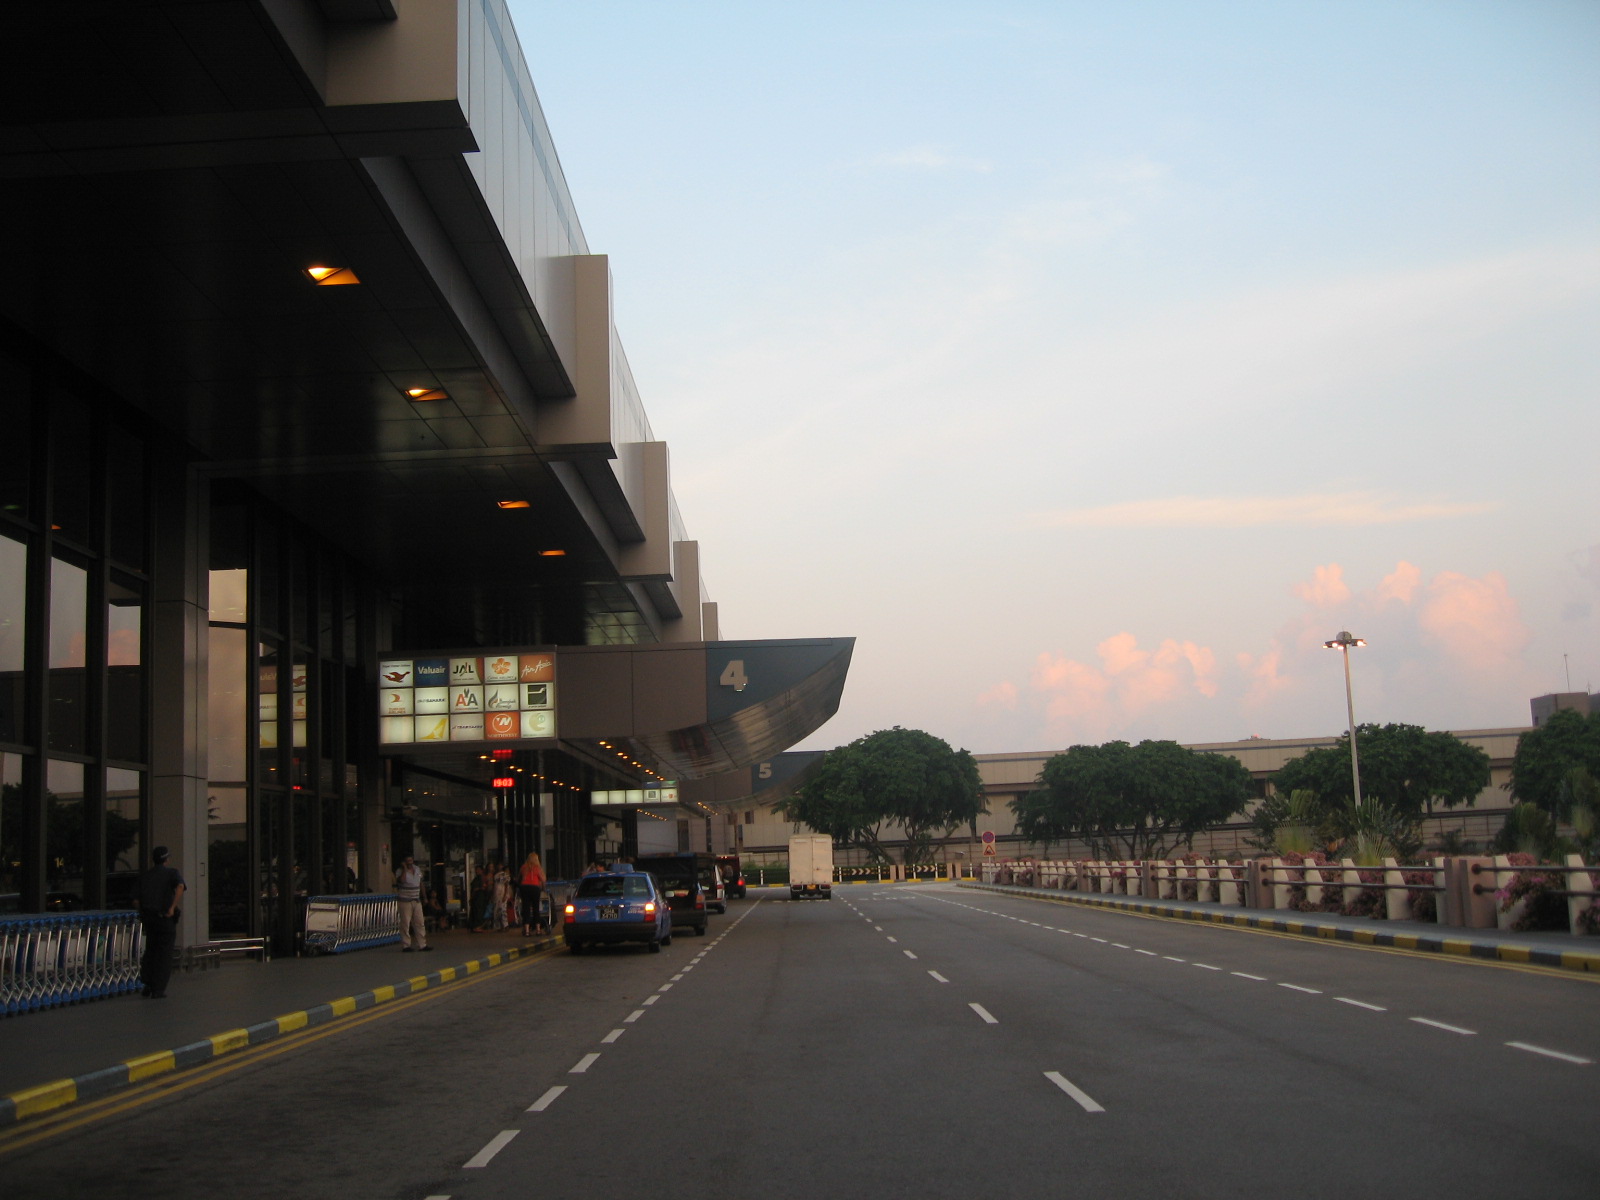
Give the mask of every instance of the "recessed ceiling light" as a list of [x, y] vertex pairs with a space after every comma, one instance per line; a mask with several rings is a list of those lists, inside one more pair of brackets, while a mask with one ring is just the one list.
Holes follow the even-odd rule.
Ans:
[[406, 395], [412, 400], [417, 402], [440, 401], [450, 399], [448, 394], [444, 389], [421, 387], [406, 388]]
[[497, 506], [502, 509], [525, 509], [531, 507], [530, 501], [522, 500], [503, 500], [497, 502]]
[[334, 286], [360, 284], [360, 280], [351, 268], [316, 265], [305, 268], [304, 274], [319, 286]]
[[547, 549], [540, 552], [540, 556], [547, 557], [558, 557], [565, 556], [567, 552], [561, 549]]

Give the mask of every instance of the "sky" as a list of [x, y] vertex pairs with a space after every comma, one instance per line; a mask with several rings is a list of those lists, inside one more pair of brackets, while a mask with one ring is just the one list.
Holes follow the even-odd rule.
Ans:
[[1600, 688], [1600, 10], [1592, 0], [1087, 0], [895, 3], [509, 0], [514, 19], [591, 251], [610, 255], [618, 330], [657, 436], [670, 443], [672, 485], [727, 638], [856, 637], [840, 712], [797, 749], [828, 748], [894, 725], [921, 728], [974, 753], [1055, 750], [1113, 739], [1203, 742], [1336, 735], [1347, 725], [1342, 662], [1322, 644], [1345, 629], [1369, 643], [1350, 652], [1356, 720], [1459, 730], [1525, 726], [1533, 695]]

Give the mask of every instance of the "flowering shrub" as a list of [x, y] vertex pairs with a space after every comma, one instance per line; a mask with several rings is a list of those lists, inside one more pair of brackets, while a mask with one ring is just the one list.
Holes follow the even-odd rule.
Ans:
[[[1527, 931], [1567, 928], [1569, 921], [1565, 897], [1557, 894], [1565, 889], [1565, 873], [1522, 870], [1513, 875], [1507, 886], [1494, 892], [1503, 913], [1511, 913], [1520, 902], [1522, 906], [1511, 927], [1516, 931]], [[1511, 866], [1529, 867], [1538, 865], [1535, 856], [1525, 852], [1516, 852], [1507, 856]]]
[[[1362, 887], [1343, 907], [1343, 914], [1374, 919], [1387, 919], [1387, 909], [1385, 892], [1381, 887]], [[1385, 881], [1383, 869], [1361, 868], [1358, 872], [1358, 877], [1363, 884], [1381, 884]]]
[[1438, 893], [1433, 889], [1436, 882], [1435, 870], [1429, 869], [1403, 871], [1403, 880], [1409, 887], [1406, 894], [1413, 920], [1431, 922], [1437, 920], [1438, 904]]

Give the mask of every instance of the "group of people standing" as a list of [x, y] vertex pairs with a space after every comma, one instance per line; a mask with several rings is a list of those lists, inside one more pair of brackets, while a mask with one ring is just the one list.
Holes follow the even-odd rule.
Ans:
[[505, 863], [491, 860], [478, 868], [469, 884], [468, 897], [469, 929], [473, 932], [496, 931], [520, 925], [525, 937], [545, 930], [541, 902], [547, 880], [538, 853], [531, 851], [514, 875]]

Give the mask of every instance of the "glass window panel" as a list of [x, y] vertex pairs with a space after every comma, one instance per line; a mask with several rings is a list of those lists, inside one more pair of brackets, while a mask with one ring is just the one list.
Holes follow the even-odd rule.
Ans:
[[110, 556], [121, 564], [138, 569], [144, 568], [147, 552], [146, 537], [149, 501], [144, 443], [125, 429], [113, 426], [107, 429], [108, 542]]
[[51, 496], [50, 521], [61, 534], [85, 545], [95, 545], [98, 529], [92, 520], [91, 497], [93, 493], [94, 432], [97, 428], [92, 407], [81, 398], [70, 393], [57, 391], [50, 399], [50, 488]]
[[212, 783], [208, 796], [210, 926], [213, 937], [248, 935], [249, 915], [248, 804], [245, 786], [222, 786]]
[[137, 586], [129, 586], [113, 578], [108, 585], [107, 642], [106, 754], [108, 758], [136, 762], [145, 762], [144, 740], [145, 710], [142, 641], [144, 629], [143, 593]]
[[106, 811], [107, 903], [110, 908], [135, 907], [134, 885], [146, 859], [142, 842], [142, 824], [144, 773], [137, 771], [109, 767], [106, 772]]
[[79, 763], [49, 759], [46, 772], [46, 911], [72, 911], [83, 908], [84, 883], [85, 809], [83, 798], [85, 767]]
[[279, 559], [280, 545], [276, 527], [270, 520], [263, 519], [257, 526], [257, 548], [259, 571], [255, 600], [258, 607], [257, 622], [263, 628], [282, 633], [282, 626], [279, 619], [279, 583], [282, 567]]
[[243, 624], [247, 621], [248, 571], [244, 569], [217, 569], [209, 572], [209, 617], [211, 621], [235, 624]]
[[23, 855], [21, 840], [24, 834], [24, 795], [22, 789], [22, 755], [0, 752], [0, 896], [9, 896], [13, 902], [20, 889], [20, 879], [18, 871]]
[[0, 511], [25, 520], [29, 515], [29, 497], [32, 475], [32, 440], [31, 436], [32, 398], [29, 373], [18, 361], [0, 353], [0, 367], [7, 381], [5, 388], [0, 390], [0, 429], [4, 429], [4, 437], [0, 437]]
[[23, 670], [27, 627], [25, 605], [28, 554], [25, 543], [0, 535], [0, 741], [20, 742], [22, 737]]
[[87, 604], [88, 574], [81, 568], [58, 558], [51, 563], [48, 713], [48, 742], [50, 750], [82, 754], [86, 747], [86, 707], [85, 703]]
[[208, 684], [208, 775], [213, 787], [226, 784], [242, 785], [246, 782], [250, 727], [250, 694], [248, 684], [248, 644], [243, 630], [213, 625], [209, 631]]

